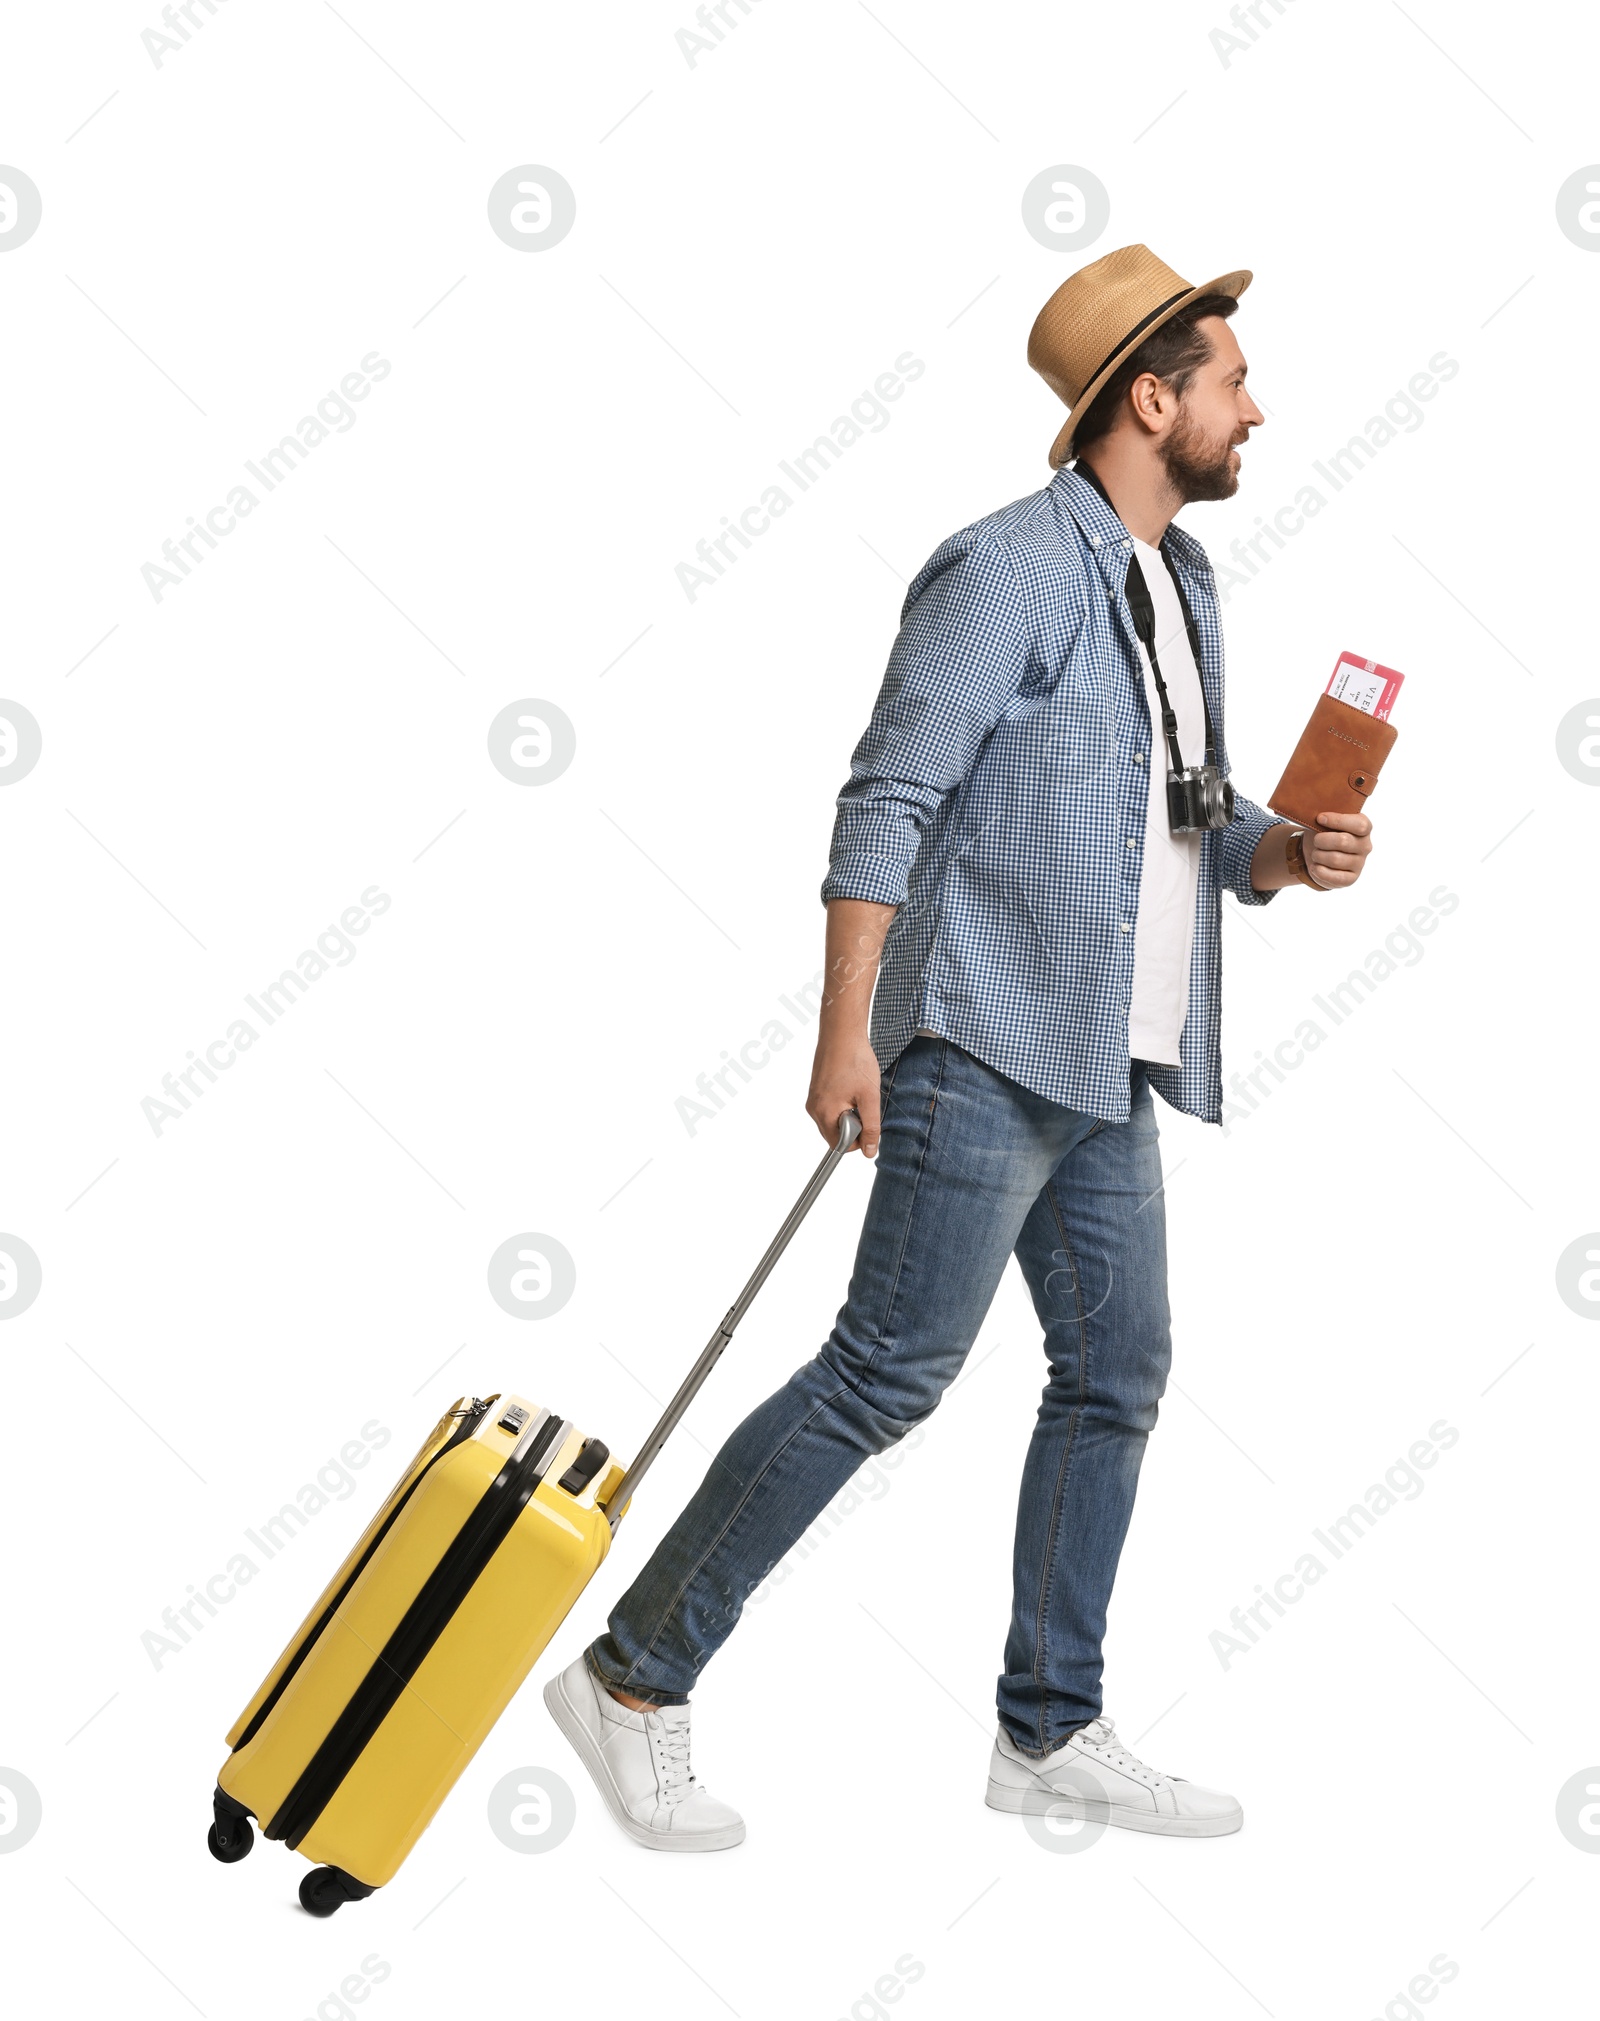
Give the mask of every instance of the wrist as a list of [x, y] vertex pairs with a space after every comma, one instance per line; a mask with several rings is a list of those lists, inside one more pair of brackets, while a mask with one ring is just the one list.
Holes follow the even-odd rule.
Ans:
[[1286, 863], [1291, 877], [1297, 882], [1318, 892], [1332, 889], [1320, 883], [1311, 872], [1304, 850], [1304, 829], [1291, 829], [1286, 839], [1285, 849]]
[[840, 1055], [853, 1054], [868, 1044], [869, 1030], [869, 1019], [857, 1013], [853, 1015], [824, 1016], [819, 1023], [816, 1051], [820, 1055]]

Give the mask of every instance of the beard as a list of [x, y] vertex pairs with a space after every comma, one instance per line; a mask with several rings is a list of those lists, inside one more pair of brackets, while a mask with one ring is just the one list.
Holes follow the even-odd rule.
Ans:
[[1220, 443], [1203, 435], [1186, 410], [1180, 408], [1178, 419], [1168, 439], [1160, 445], [1159, 452], [1168, 480], [1183, 502], [1221, 500], [1234, 496], [1238, 486], [1238, 474], [1231, 465], [1232, 442], [1225, 440]]

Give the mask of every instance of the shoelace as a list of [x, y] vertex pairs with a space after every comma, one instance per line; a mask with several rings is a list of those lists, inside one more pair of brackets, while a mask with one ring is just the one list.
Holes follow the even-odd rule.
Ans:
[[690, 1766], [690, 1732], [688, 1721], [670, 1724], [659, 1713], [646, 1715], [646, 1723], [652, 1734], [657, 1765], [660, 1799], [668, 1807], [675, 1806], [689, 1795], [694, 1785], [694, 1779]]
[[1154, 1784], [1164, 1783], [1173, 1779], [1145, 1764], [1130, 1752], [1117, 1738], [1113, 1722], [1104, 1715], [1082, 1728], [1076, 1738], [1087, 1743], [1114, 1768], [1136, 1779]]

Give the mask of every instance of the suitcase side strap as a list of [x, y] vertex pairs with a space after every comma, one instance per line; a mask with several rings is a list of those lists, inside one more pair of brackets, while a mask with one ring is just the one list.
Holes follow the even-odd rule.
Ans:
[[571, 1426], [552, 1412], [530, 1427], [451, 1541], [271, 1819], [262, 1823], [266, 1838], [286, 1840], [291, 1850], [297, 1849], [437, 1641], [533, 1495]]

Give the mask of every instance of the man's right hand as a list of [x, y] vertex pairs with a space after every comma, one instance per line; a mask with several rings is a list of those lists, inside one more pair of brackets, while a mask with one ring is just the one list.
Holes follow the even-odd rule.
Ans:
[[869, 1160], [877, 1154], [881, 1127], [881, 1067], [869, 1043], [864, 1039], [844, 1044], [830, 1044], [825, 1038], [818, 1043], [806, 1109], [830, 1146], [837, 1142], [839, 1121], [844, 1112], [855, 1108], [863, 1127], [856, 1146]]

